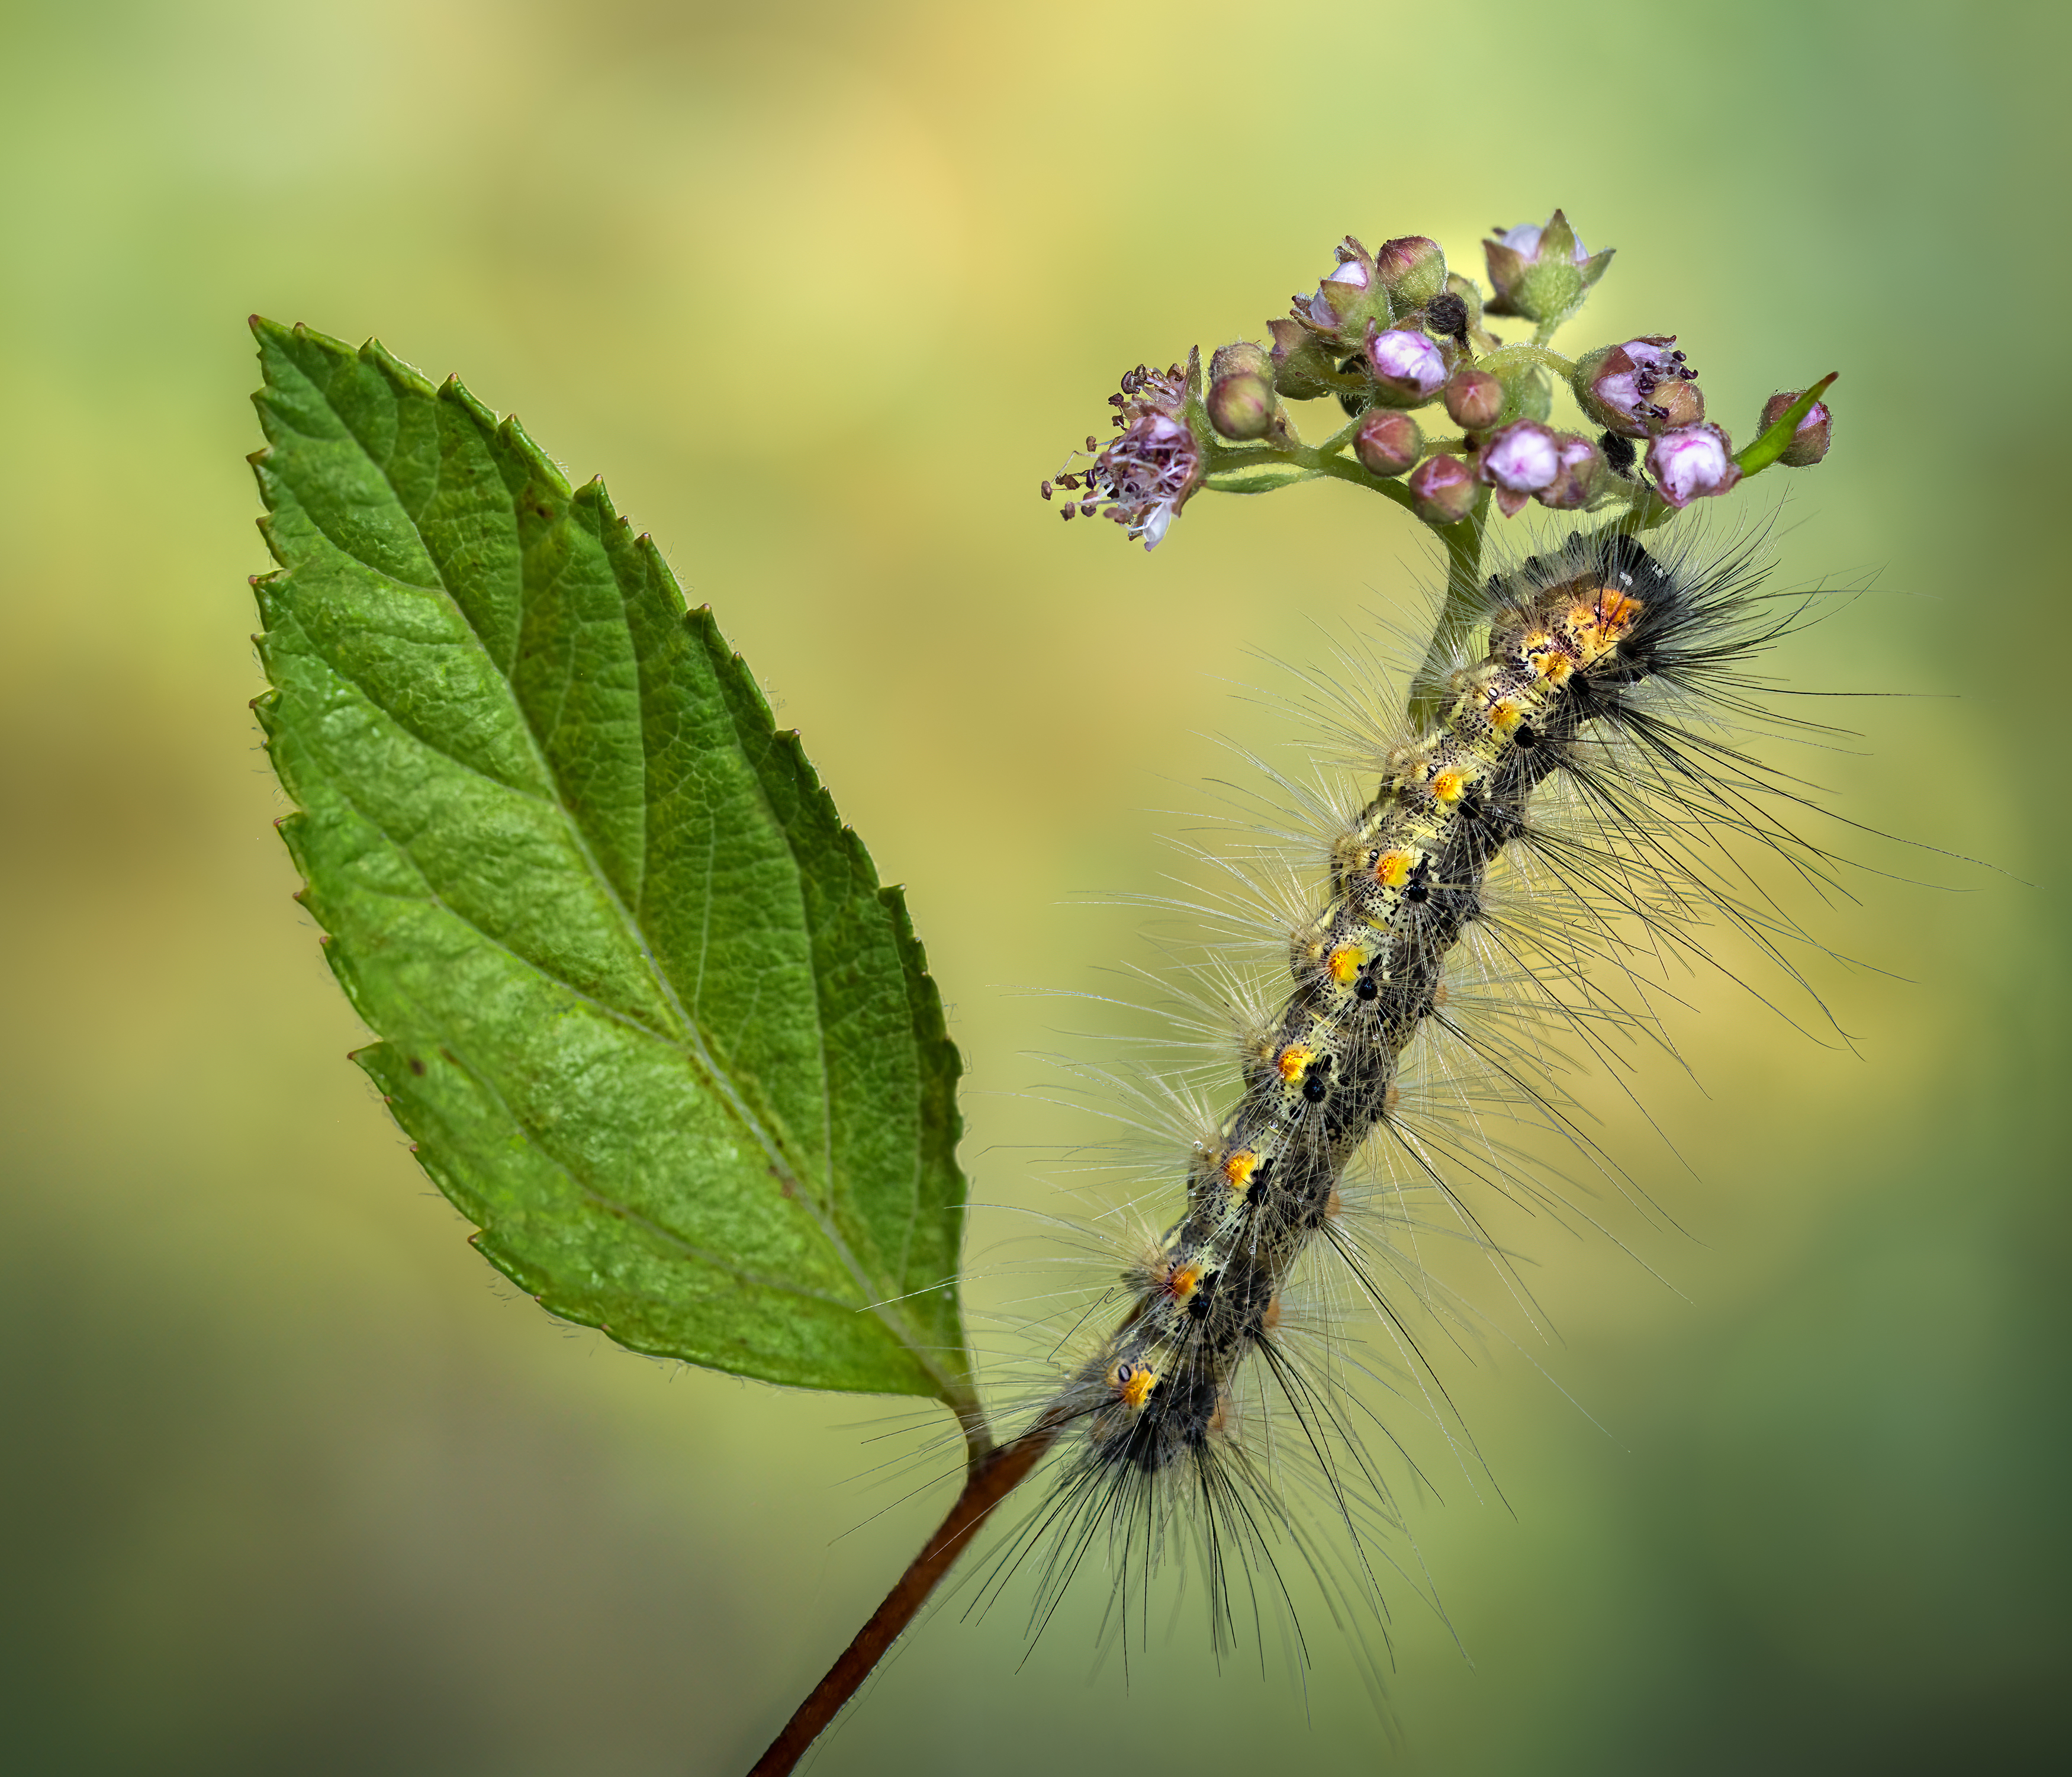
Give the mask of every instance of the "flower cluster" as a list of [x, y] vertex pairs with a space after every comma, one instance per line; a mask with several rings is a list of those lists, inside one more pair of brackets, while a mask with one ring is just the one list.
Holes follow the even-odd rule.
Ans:
[[[1564, 512], [1626, 507], [1642, 528], [1696, 499], [1720, 496], [1771, 463], [1808, 467], [1825, 455], [1832, 426], [1824, 389], [1774, 394], [1762, 409], [1756, 442], [1737, 454], [1726, 430], [1709, 418], [1697, 372], [1674, 333], [1646, 334], [1599, 346], [1571, 360], [1550, 348], [1552, 335], [1580, 310], [1613, 258], [1612, 249], [1590, 254], [1559, 209], [1544, 223], [1498, 230], [1482, 244], [1490, 289], [1449, 269], [1439, 244], [1421, 235], [1391, 238], [1374, 251], [1347, 236], [1317, 285], [1268, 324], [1268, 342], [1235, 342], [1215, 353], [1205, 380], [1198, 354], [1161, 373], [1137, 367], [1110, 398], [1120, 434], [1104, 446], [1087, 440], [1088, 468], [1067, 467], [1041, 490], [1066, 492], [1065, 516], [1105, 514], [1153, 547], [1199, 487], [1252, 492], [1326, 475], [1379, 488], [1435, 526], [1486, 524], [1490, 507], [1508, 518], [1532, 503]], [[1303, 444], [1285, 403], [1332, 400], [1350, 422], [1318, 446]], [[1552, 424], [1552, 399], [1557, 385], [1571, 395], [1585, 424], [1574, 430]], [[1508, 344], [1485, 324], [1503, 316], [1531, 323], [1531, 337]], [[1413, 414], [1437, 403], [1458, 435], [1433, 437]]]

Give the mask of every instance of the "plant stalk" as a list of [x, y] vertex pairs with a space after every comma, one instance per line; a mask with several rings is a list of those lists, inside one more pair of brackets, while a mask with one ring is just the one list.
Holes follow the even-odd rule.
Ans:
[[1030, 1475], [1063, 1428], [1063, 1417], [1049, 1413], [1020, 1438], [972, 1455], [965, 1487], [941, 1524], [888, 1594], [753, 1767], [748, 1777], [784, 1777], [836, 1717], [897, 1639], [999, 1503]]

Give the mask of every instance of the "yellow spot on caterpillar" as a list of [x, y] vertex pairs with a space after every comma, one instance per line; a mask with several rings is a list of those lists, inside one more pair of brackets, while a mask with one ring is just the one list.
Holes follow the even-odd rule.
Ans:
[[1414, 854], [1400, 850], [1391, 850], [1382, 854], [1375, 865], [1374, 874], [1376, 880], [1384, 887], [1395, 888], [1403, 886], [1419, 859]]
[[1258, 1166], [1260, 1158], [1255, 1152], [1240, 1150], [1228, 1155], [1223, 1162], [1221, 1170], [1227, 1182], [1232, 1190], [1241, 1195], [1248, 1191], [1253, 1174]]
[[1314, 1059], [1314, 1051], [1304, 1044], [1289, 1044], [1276, 1056], [1275, 1064], [1283, 1080], [1292, 1084], [1300, 1080]]
[[1585, 664], [1591, 664], [1612, 649], [1634, 625], [1643, 607], [1641, 602], [1614, 588], [1592, 588], [1587, 599], [1570, 607], [1563, 617], [1563, 626], [1572, 639]]
[[1469, 772], [1459, 767], [1449, 767], [1438, 772], [1432, 780], [1433, 793], [1437, 800], [1449, 804], [1458, 802], [1470, 782]]
[[1203, 1268], [1198, 1264], [1174, 1265], [1166, 1273], [1161, 1284], [1161, 1291], [1172, 1300], [1182, 1304], [1188, 1302], [1198, 1292], [1203, 1274]]
[[1523, 652], [1529, 665], [1537, 676], [1553, 685], [1561, 685], [1573, 670], [1573, 662], [1569, 655], [1556, 644], [1552, 638], [1543, 632], [1527, 639]]
[[1110, 1373], [1109, 1384], [1121, 1401], [1133, 1410], [1141, 1411], [1160, 1380], [1157, 1372], [1148, 1364], [1131, 1363], [1126, 1360], [1118, 1363]]
[[1508, 735], [1523, 719], [1524, 712], [1523, 704], [1515, 697], [1505, 697], [1496, 699], [1490, 706], [1488, 718], [1491, 726], [1499, 733]]
[[1350, 985], [1368, 960], [1367, 952], [1359, 946], [1344, 945], [1332, 951], [1328, 960], [1327, 966], [1331, 979], [1339, 985]]

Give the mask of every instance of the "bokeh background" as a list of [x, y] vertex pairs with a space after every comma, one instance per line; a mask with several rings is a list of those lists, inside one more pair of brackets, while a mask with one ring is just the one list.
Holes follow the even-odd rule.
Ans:
[[1306, 1697], [1279, 1669], [1215, 1671], [1191, 1616], [1123, 1675], [1070, 1615], [1027, 1663], [1017, 1614], [927, 1619], [812, 1767], [823, 1773], [1186, 1769], [1466, 1773], [1999, 1769], [2033, 1766], [2060, 1733], [2066, 1673], [2066, 774], [2058, 755], [2065, 649], [2066, 13], [2045, 4], [1256, 7], [401, 0], [72, 0], [0, 6], [0, 928], [7, 1015], [0, 1032], [0, 1767], [11, 1772], [728, 1772], [744, 1768], [932, 1524], [947, 1495], [866, 1473], [902, 1450], [898, 1404], [791, 1393], [633, 1358], [516, 1300], [476, 1258], [344, 1052], [361, 1040], [298, 907], [254, 724], [249, 310], [389, 347], [522, 418], [579, 479], [598, 470], [748, 656], [891, 879], [905, 881], [970, 1065], [968, 1166], [987, 1203], [1042, 1201], [1030, 1154], [1082, 1131], [1030, 1096], [1062, 1015], [1018, 986], [1085, 987], [1133, 948], [1136, 915], [1087, 895], [1157, 885], [1160, 817], [1225, 765], [1215, 737], [1273, 743], [1247, 650], [1314, 660], [1324, 627], [1411, 611], [1424, 542], [1396, 510], [1337, 485], [1196, 504], [1152, 557], [1034, 498], [1125, 366], [1250, 334], [1327, 267], [1338, 234], [1433, 233], [1470, 270], [1483, 232], [1556, 205], [1619, 258], [1568, 343], [1676, 330], [1738, 434], [1771, 389], [1841, 370], [1832, 462], [1763, 479], [1787, 575], [1869, 589], [1789, 653], [1794, 683], [1910, 694], [1847, 707], [1866, 741], [1812, 771], [1864, 822], [1992, 861], [2004, 875], [1883, 851], [1860, 895], [1822, 929], [1891, 971], [1832, 980], [1861, 1057], [1818, 1047], [1712, 982], [1677, 1027], [1700, 1085], [1653, 1066], [1644, 1097], [1696, 1177], [1614, 1105], [1609, 1135], [1684, 1232], [1628, 1226], [1642, 1261], [1548, 1231], [1531, 1251], [1560, 1341], [1462, 1361], [1448, 1374], [1497, 1480], [1408, 1504], [1447, 1623], [1407, 1597], [1395, 1628], [1396, 1741], [1383, 1736], [1326, 1627]]

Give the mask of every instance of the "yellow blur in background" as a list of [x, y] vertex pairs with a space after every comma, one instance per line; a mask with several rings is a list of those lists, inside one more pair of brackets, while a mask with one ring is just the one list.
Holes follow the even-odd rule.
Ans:
[[362, 1042], [269, 824], [282, 810], [245, 703], [257, 690], [247, 312], [377, 335], [434, 377], [456, 371], [578, 479], [598, 473], [709, 603], [871, 847], [908, 886], [968, 1067], [965, 1155], [983, 1204], [1040, 1203], [1030, 1155], [1086, 1132], [1031, 1092], [1058, 1003], [1016, 990], [1098, 987], [1137, 918], [1101, 891], [1157, 891], [1170, 867], [1158, 813], [1268, 747], [1250, 653], [1325, 656], [1330, 630], [1415, 618], [1428, 545], [1396, 508], [1343, 486], [1199, 499], [1153, 556], [1105, 525], [1062, 525], [1035, 487], [1089, 430], [1119, 372], [1258, 336], [1346, 231], [1437, 237], [1464, 269], [1490, 225], [1556, 206], [1619, 253], [1566, 347], [1674, 331], [1741, 442], [1763, 399], [1833, 368], [1838, 420], [1828, 463], [1770, 473], [1783, 577], [1867, 586], [1779, 668], [1794, 685], [1901, 694], [1814, 711], [1865, 737], [1786, 761], [1868, 825], [1992, 862], [1994, 875], [1922, 852], [1819, 917], [1836, 946], [1882, 968], [1823, 981], [1860, 1055], [1820, 1047], [1716, 981], [1674, 1025], [1697, 1084], [1659, 1056], [1638, 1092], [1675, 1151], [1608, 1098], [1606, 1137], [1663, 1206], [1632, 1253], [1550, 1226], [1520, 1235], [1560, 1339], [1462, 1354], [1445, 1369], [1490, 1475], [1408, 1491], [1413, 1573], [1392, 1628], [1396, 1741], [1370, 1711], [1327, 1620], [1306, 1688], [1256, 1660], [1217, 1671], [1195, 1595], [1120, 1663], [1096, 1661], [1098, 1596], [1067, 1612], [1024, 1664], [1015, 1609], [925, 1620], [823, 1750], [816, 1771], [1453, 1773], [2021, 1769], [2062, 1713], [2066, 1623], [2062, 10], [2040, 6], [1120, 7], [201, 0], [0, 6], [0, 942], [5, 944], [4, 1192], [0, 1192], [0, 1771], [722, 1774], [746, 1767], [939, 1512], [901, 1457], [931, 1409], [789, 1392], [635, 1359], [513, 1296], [470, 1250], [345, 1051]]

